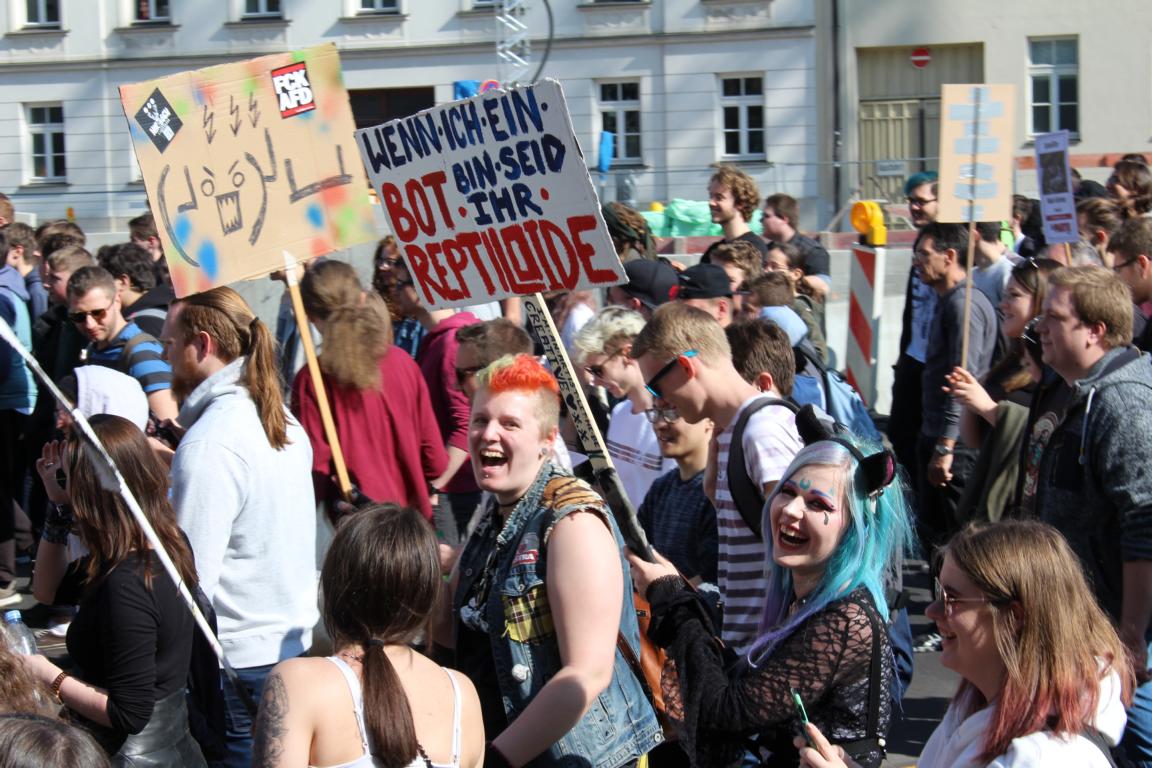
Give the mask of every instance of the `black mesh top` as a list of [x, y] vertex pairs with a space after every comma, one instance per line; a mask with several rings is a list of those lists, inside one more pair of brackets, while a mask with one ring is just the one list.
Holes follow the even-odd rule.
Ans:
[[[790, 688], [800, 694], [809, 718], [833, 744], [840, 744], [860, 766], [880, 766], [884, 755], [874, 738], [887, 736], [891, 715], [890, 685], [895, 670], [887, 630], [868, 590], [861, 586], [807, 619], [754, 667], [746, 657], [738, 658], [720, 643], [703, 602], [679, 577], [666, 577], [653, 582], [648, 591], [653, 617], [648, 634], [652, 641], [668, 650], [669, 662], [664, 671], [664, 693], [669, 715], [677, 723], [682, 745], [696, 766], [727, 766], [751, 748], [753, 738], [765, 765], [797, 765], [798, 755], [791, 739], [801, 731]], [[877, 655], [878, 691], [872, 691], [874, 650]], [[873, 705], [873, 731], [869, 733], [869, 710]]]

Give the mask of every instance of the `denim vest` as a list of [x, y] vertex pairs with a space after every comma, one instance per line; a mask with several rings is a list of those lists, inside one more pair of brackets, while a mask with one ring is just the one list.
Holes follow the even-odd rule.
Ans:
[[[17, 351], [4, 342], [0, 342], [0, 410], [15, 410], [25, 414], [31, 413], [35, 405], [37, 397], [37, 387], [32, 372]], [[10, 325], [17, 338], [27, 349], [31, 350], [31, 324], [27, 306], [24, 300], [14, 292], [4, 287], [0, 287], [0, 302], [8, 302], [13, 309], [14, 321]]]
[[[507, 719], [512, 723], [562, 666], [545, 585], [548, 553], [545, 545], [555, 523], [573, 511], [594, 511], [611, 527], [620, 555], [624, 589], [620, 617], [620, 631], [639, 659], [639, 630], [631, 596], [632, 588], [629, 567], [622, 554], [623, 540], [614, 519], [599, 496], [587, 485], [550, 464], [545, 464], [535, 482], [513, 511], [497, 539], [498, 552], [485, 611], [497, 677]], [[632, 762], [658, 745], [663, 739], [660, 724], [628, 662], [617, 647], [611, 684], [595, 698], [579, 723], [528, 765], [614, 768]], [[459, 568], [460, 582], [452, 605], [457, 615], [472, 586], [481, 575], [491, 550], [472, 538], [462, 554]]]

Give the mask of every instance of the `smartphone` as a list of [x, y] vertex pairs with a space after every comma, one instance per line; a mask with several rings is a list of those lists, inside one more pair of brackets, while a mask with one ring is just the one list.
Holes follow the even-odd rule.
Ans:
[[809, 721], [803, 702], [800, 696], [793, 687], [790, 690], [801, 726], [802, 734], [809, 747], [814, 747], [807, 730], [807, 726]]

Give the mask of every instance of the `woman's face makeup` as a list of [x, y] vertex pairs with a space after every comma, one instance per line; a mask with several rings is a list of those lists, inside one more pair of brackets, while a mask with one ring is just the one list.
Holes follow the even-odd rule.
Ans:
[[844, 535], [849, 519], [843, 496], [844, 469], [840, 466], [820, 465], [808, 465], [797, 470], [782, 484], [772, 502], [770, 513], [772, 556], [777, 564], [793, 571], [794, 582], [813, 579], [817, 582]]

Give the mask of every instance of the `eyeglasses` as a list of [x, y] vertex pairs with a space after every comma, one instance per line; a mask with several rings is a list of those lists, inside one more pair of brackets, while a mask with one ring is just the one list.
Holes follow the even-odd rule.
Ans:
[[938, 200], [937, 198], [924, 199], [912, 197], [909, 197], [905, 200], [910, 207], [921, 208]]
[[959, 603], [992, 603], [993, 601], [986, 597], [959, 598], [949, 594], [937, 577], [935, 583], [937, 599], [943, 603], [945, 616], [952, 619], [955, 609], [955, 605]]
[[95, 322], [102, 322], [113, 305], [111, 303], [106, 307], [101, 309], [97, 309], [86, 311], [75, 311], [68, 313], [68, 318], [73, 322], [77, 324], [84, 324], [90, 315]]
[[658, 387], [658, 382], [670, 372], [677, 364], [681, 358], [689, 358], [697, 356], [697, 350], [692, 349], [684, 352], [675, 357], [658, 371], [645, 385], [648, 392], [654, 397], [659, 398], [663, 397]]
[[593, 376], [600, 379], [604, 379], [604, 367], [607, 363], [610, 360], [626, 351], [626, 349], [622, 348], [609, 355], [602, 363], [595, 365], [588, 365], [584, 366], [584, 370]]
[[1117, 263], [1113, 264], [1112, 269], [1113, 273], [1119, 273], [1124, 268], [1136, 262], [1136, 259], [1131, 259], [1122, 263]]
[[654, 408], [645, 409], [644, 412], [649, 422], [655, 425], [661, 420], [670, 424], [678, 421], [680, 417], [676, 407], [662, 408]]
[[480, 371], [487, 367], [486, 365], [480, 365], [463, 368], [455, 367], [455, 372], [456, 382], [461, 388], [466, 381]]

